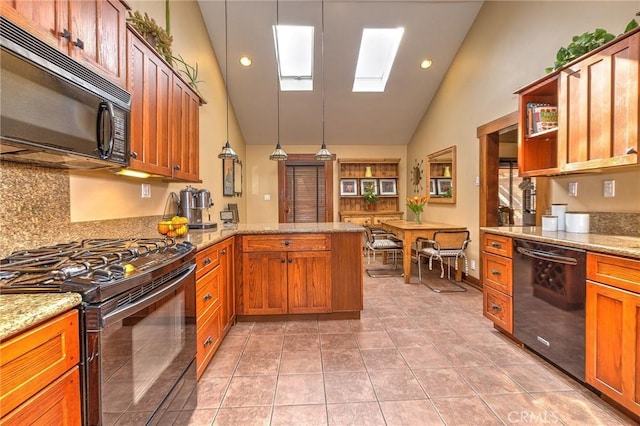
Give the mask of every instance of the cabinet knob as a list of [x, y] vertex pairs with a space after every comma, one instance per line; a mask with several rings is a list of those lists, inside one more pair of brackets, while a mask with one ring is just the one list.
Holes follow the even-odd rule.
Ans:
[[501, 244], [497, 242], [492, 242], [491, 245], [494, 248], [501, 248]]
[[501, 310], [501, 307], [498, 305], [494, 303], [491, 304], [491, 309], [496, 312]]
[[281, 259], [281, 263], [285, 263], [286, 261], [286, 259], [282, 258]]
[[138, 153], [136, 151], [132, 151], [130, 154], [130, 157], [135, 159], [138, 158]]
[[212, 344], [212, 340], [211, 336], [208, 336], [205, 340], [203, 344], [204, 347], [206, 347], [211, 344]]
[[75, 42], [72, 44], [80, 49], [84, 50], [84, 42], [81, 40], [77, 38]]
[[203, 259], [202, 264], [202, 266], [205, 266], [211, 263], [211, 259], [207, 257], [208, 258]]
[[292, 259], [290, 257], [288, 260], [289, 263], [292, 263]]
[[625, 154], [636, 154], [638, 153], [637, 149], [633, 147], [629, 147], [625, 152]]
[[492, 269], [491, 272], [491, 274], [498, 276], [502, 275], [500, 274], [502, 273], [498, 270]]
[[284, 246], [290, 246], [291, 244], [291, 242], [287, 240], [286, 239], [283, 243]]
[[176, 171], [180, 171], [181, 167], [180, 169], [180, 165], [174, 165], [173, 169]]
[[203, 295], [203, 301], [205, 301], [205, 302], [211, 299], [212, 299], [212, 297], [211, 293], [207, 293], [204, 297]]
[[222, 255], [226, 255], [226, 249], [222, 249], [221, 252]]
[[71, 41], [71, 34], [67, 29], [63, 29], [63, 31], [59, 33], [59, 36], [68, 40], [69, 41]]

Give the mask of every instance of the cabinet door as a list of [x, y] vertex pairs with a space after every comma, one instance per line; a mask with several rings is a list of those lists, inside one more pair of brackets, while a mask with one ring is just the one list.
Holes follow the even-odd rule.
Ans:
[[199, 98], [188, 85], [180, 79], [174, 76], [173, 81], [173, 102], [171, 118], [172, 136], [172, 176], [178, 179], [190, 181], [199, 181]]
[[221, 296], [222, 322], [223, 328], [225, 333], [233, 324], [235, 319], [235, 297], [234, 274], [234, 260], [233, 256], [234, 250], [233, 238], [230, 238], [222, 243], [220, 251], [221, 257], [220, 266], [221, 284], [222, 298]]
[[563, 71], [561, 75], [559, 106], [560, 125], [559, 130], [559, 141], [567, 141], [559, 144], [560, 170], [571, 171], [638, 163], [638, 99], [640, 44], [640, 33], [636, 33], [594, 54]]
[[329, 278], [331, 276], [330, 265], [330, 252], [292, 252], [288, 254], [288, 291], [287, 295], [288, 301], [288, 312], [292, 314], [307, 313], [325, 313], [331, 311], [331, 284]]
[[129, 30], [128, 35], [129, 56], [127, 89], [132, 95], [130, 134], [131, 149], [130, 168], [136, 170], [169, 177], [171, 173], [171, 156], [169, 126], [169, 120], [172, 80], [172, 72], [166, 64], [134, 33]]
[[72, 0], [69, 4], [70, 23], [71, 29], [70, 52], [71, 56], [93, 68], [102, 75], [122, 87], [126, 86], [126, 7], [118, 0]]
[[34, 1], [16, 0], [1, 0], [0, 4], [2, 15], [41, 40], [61, 50], [67, 55], [68, 52], [67, 40], [60, 34], [65, 30], [70, 31], [68, 14], [69, 6], [67, 0]]
[[586, 382], [640, 416], [640, 294], [619, 289], [587, 280], [586, 301], [586, 364], [585, 368]]
[[243, 266], [242, 281], [243, 314], [248, 315], [277, 314], [287, 314], [287, 259], [286, 252], [253, 252], [243, 254], [242, 261]]

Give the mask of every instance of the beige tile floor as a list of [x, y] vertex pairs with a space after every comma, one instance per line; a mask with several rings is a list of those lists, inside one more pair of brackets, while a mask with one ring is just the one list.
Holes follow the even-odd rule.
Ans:
[[[371, 278], [364, 274], [364, 309], [360, 320], [330, 321], [301, 321], [258, 323], [239, 323], [233, 327], [198, 384], [196, 408], [187, 418], [178, 418], [174, 424], [215, 425], [497, 425], [509, 424], [614, 425], [635, 424], [578, 384], [533, 354], [517, 346], [493, 329], [492, 324], [482, 316], [482, 293], [472, 288], [466, 293], [435, 293], [418, 283], [417, 276], [412, 276], [411, 284], [404, 284], [402, 278]], [[438, 282], [439, 274], [429, 273], [428, 279]]]

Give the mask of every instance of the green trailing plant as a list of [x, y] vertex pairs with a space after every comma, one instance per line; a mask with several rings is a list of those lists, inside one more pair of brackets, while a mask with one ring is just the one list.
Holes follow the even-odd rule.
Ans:
[[204, 81], [198, 79], [198, 65], [196, 61], [195, 67], [187, 63], [181, 55], [178, 55], [176, 58], [174, 55], [173, 59], [177, 64], [179, 68], [180, 65], [184, 68], [178, 71], [183, 74], [186, 78], [189, 85], [202, 97], [202, 95], [199, 90], [198, 85], [199, 83], [203, 83]]
[[548, 73], [556, 70], [562, 67], [566, 64], [614, 39], [616, 36], [603, 29], [597, 29], [593, 32], [586, 32], [581, 35], [574, 36], [571, 43], [565, 47], [561, 47], [556, 54], [556, 59], [553, 67], [546, 68], [545, 71]]
[[365, 186], [362, 196], [365, 202], [368, 206], [373, 206], [377, 203], [379, 195], [374, 191], [374, 185], [370, 184]]
[[[597, 29], [592, 32], [586, 32], [581, 35], [574, 36], [571, 43], [565, 47], [561, 47], [556, 54], [556, 59], [553, 67], [544, 68], [546, 73], [552, 72], [562, 67], [568, 63], [593, 50], [613, 40], [617, 37], [603, 29]], [[638, 22], [633, 18], [625, 28], [624, 33], [628, 32], [638, 27]]]
[[160, 55], [163, 56], [166, 61], [172, 64], [173, 59], [171, 47], [174, 38], [164, 29], [156, 23], [154, 19], [149, 17], [147, 13], [142, 14], [138, 11], [133, 12], [129, 11], [129, 16], [127, 20], [136, 31], [144, 38], [153, 45]]

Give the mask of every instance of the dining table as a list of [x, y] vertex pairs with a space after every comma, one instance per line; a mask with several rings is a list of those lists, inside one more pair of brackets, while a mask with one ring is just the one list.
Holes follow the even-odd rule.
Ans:
[[[389, 220], [381, 222], [380, 226], [386, 231], [394, 234], [398, 239], [402, 240], [403, 246], [403, 264], [404, 282], [409, 284], [411, 276], [411, 256], [412, 244], [419, 238], [432, 239], [435, 232], [439, 230], [468, 230], [465, 226], [425, 221], [418, 222], [407, 220]], [[455, 277], [456, 281], [461, 281], [462, 273], [462, 268], [458, 268]]]

